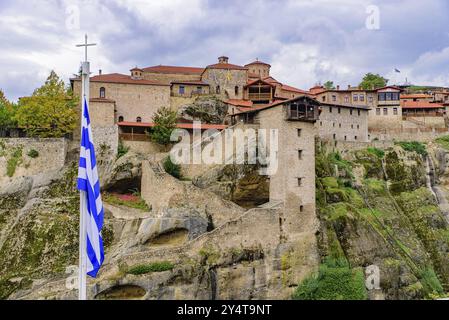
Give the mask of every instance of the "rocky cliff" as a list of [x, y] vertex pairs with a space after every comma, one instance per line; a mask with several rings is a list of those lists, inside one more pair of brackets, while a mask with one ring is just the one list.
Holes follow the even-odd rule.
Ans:
[[[281, 204], [266, 203], [268, 196], [268, 184], [266, 179], [257, 175], [257, 167], [217, 166], [189, 180], [178, 180], [165, 172], [160, 164], [165, 155], [145, 156], [130, 153], [120, 158], [106, 162], [101, 171], [105, 198], [106, 227], [103, 232], [106, 248], [106, 260], [98, 279], [89, 279], [88, 296], [94, 299], [266, 299], [313, 298], [348, 299], [352, 298], [389, 299], [422, 299], [442, 296], [449, 288], [449, 235], [446, 198], [449, 175], [446, 158], [448, 153], [441, 144], [430, 144], [423, 150], [412, 144], [405, 144], [384, 150], [372, 148], [346, 152], [344, 157], [324, 144], [317, 143], [317, 214], [313, 216], [297, 216], [298, 227], [286, 234], [282, 222], [286, 213]], [[0, 297], [12, 299], [75, 299], [78, 293], [73, 287], [74, 274], [67, 273], [66, 268], [77, 264], [78, 236], [78, 199], [75, 187], [76, 165], [69, 156], [65, 169], [12, 180], [0, 188]], [[380, 269], [379, 287], [370, 291], [365, 290], [364, 273], [370, 265]]]

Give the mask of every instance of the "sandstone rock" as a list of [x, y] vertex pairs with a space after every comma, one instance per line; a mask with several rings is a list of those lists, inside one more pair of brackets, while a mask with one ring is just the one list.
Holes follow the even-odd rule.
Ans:
[[228, 106], [216, 97], [212, 96], [198, 97], [193, 104], [182, 107], [178, 112], [180, 117], [186, 120], [191, 121], [195, 120], [200, 121], [204, 123], [221, 124], [223, 123], [228, 113]]

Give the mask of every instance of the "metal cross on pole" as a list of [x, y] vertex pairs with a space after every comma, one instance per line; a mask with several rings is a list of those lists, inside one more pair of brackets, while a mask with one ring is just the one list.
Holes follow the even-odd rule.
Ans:
[[[87, 300], [87, 233], [86, 227], [87, 211], [82, 209], [86, 207], [86, 198], [83, 194], [84, 191], [81, 191], [80, 198], [80, 223], [79, 246], [79, 277], [78, 281], [79, 285], [79, 300]], [[88, 35], [85, 35], [85, 44], [76, 45], [76, 47], [85, 47], [85, 60], [82, 64], [82, 72], [81, 107], [81, 120], [82, 122], [84, 106], [88, 107], [90, 93], [90, 64], [88, 61], [88, 47], [94, 46], [97, 44], [88, 44]], [[81, 132], [83, 127], [81, 122]]]
[[94, 43], [90, 44], [88, 42], [88, 37], [86, 33], [85, 38], [85, 43], [83, 44], [76, 45], [76, 47], [84, 47], [85, 49], [85, 62], [87, 62], [88, 58], [88, 47], [92, 46], [96, 46], [98, 44]]

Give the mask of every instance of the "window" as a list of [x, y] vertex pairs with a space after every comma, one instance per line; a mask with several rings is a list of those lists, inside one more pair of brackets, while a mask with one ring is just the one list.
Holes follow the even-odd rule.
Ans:
[[381, 114], [381, 109], [380, 108], [376, 108], [376, 115], [380, 116]]
[[335, 127], [335, 123], [333, 123], [333, 127]]
[[301, 178], [297, 178], [297, 182], [299, 187], [301, 187], [303, 182], [303, 179]]
[[386, 115], [388, 115], [388, 108], [384, 108], [383, 110], [383, 114]]
[[398, 115], [398, 108], [393, 108], [393, 113], [394, 115]]
[[124, 122], [124, 117], [123, 116], [119, 116], [118, 121], [119, 122]]
[[347, 141], [347, 136], [344, 136], [344, 140]]
[[396, 101], [400, 100], [400, 94], [398, 93], [391, 93], [392, 97], [393, 102], [394, 101]]
[[357, 129], [360, 129], [360, 125], [357, 125]]
[[349, 96], [345, 96], [344, 99], [345, 103], [349, 103]]
[[323, 124], [322, 120], [321, 122], [320, 120], [320, 126], [324, 125]]
[[378, 96], [378, 100], [381, 101], [386, 101], [386, 93], [379, 93]]
[[185, 95], [185, 87], [184, 86], [180, 86], [179, 89], [179, 94], [183, 95], [184, 93]]
[[343, 127], [342, 126], [341, 122], [339, 125], [339, 128]]
[[373, 101], [374, 100], [372, 94], [371, 96], [370, 94], [368, 99], [371, 104]]
[[341, 114], [341, 108], [338, 108], [338, 114]]
[[365, 101], [365, 96], [364, 95], [360, 95], [360, 101], [363, 102]]
[[337, 100], [337, 99], [336, 95], [333, 95], [332, 97], [332, 101], [336, 102]]
[[322, 98], [323, 103], [324, 102], [326, 102], [326, 97], [324, 95]]
[[298, 156], [299, 160], [302, 160], [303, 154], [303, 150], [298, 150]]
[[336, 140], [336, 134], [333, 134], [333, 139]]
[[221, 90], [220, 91], [220, 86], [217, 86], [216, 89], [216, 94], [220, 94]]
[[350, 115], [353, 115], [353, 111], [354, 110], [350, 109]]
[[358, 111], [358, 116], [362, 115], [361, 114], [361, 111], [359, 109]]
[[304, 211], [304, 206], [302, 205], [300, 205], [300, 213], [303, 213]]
[[141, 117], [137, 117], [136, 120], [137, 123], [141, 123], [142, 122], [142, 118]]
[[355, 136], [355, 140], [358, 140], [358, 138], [359, 137]]
[[351, 128], [352, 129], [354, 129], [354, 125], [352, 123]]
[[236, 96], [239, 95], [239, 87], [237, 86], [235, 86], [235, 94]]
[[106, 89], [103, 87], [101, 87], [100, 90], [100, 98], [106, 98]]
[[353, 97], [353, 101], [358, 101], [358, 95], [354, 95]]
[[197, 87], [197, 93], [200, 94], [202, 93], [202, 87]]
[[332, 107], [329, 107], [329, 112], [332, 113], [333, 109]]
[[301, 137], [302, 133], [302, 129], [297, 129], [297, 133], [298, 137]]

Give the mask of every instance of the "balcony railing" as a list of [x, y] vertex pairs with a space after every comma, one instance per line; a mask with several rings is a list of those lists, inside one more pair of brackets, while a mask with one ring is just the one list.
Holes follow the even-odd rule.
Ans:
[[254, 101], [271, 100], [272, 100], [272, 94], [270, 93], [249, 93], [249, 100]]

